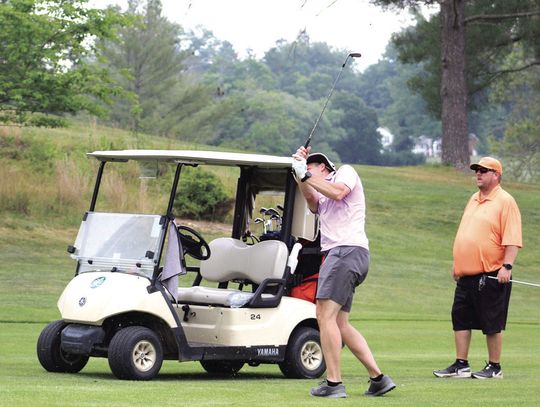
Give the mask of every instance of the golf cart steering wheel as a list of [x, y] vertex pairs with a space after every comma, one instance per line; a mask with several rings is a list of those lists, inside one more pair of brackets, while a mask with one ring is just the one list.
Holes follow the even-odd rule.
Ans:
[[210, 248], [208, 244], [202, 236], [198, 232], [191, 228], [186, 226], [181, 225], [177, 225], [177, 229], [179, 237], [180, 238], [184, 253], [182, 254], [188, 254], [194, 258], [198, 260], [205, 260], [209, 258], [211, 253]]

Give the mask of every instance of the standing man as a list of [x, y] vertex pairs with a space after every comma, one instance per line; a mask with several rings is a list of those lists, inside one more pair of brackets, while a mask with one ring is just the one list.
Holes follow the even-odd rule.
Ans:
[[319, 215], [321, 236], [321, 249], [325, 256], [324, 262], [320, 269], [316, 305], [317, 320], [320, 328], [322, 349], [327, 368], [327, 378], [317, 387], [311, 389], [311, 396], [337, 398], [346, 397], [346, 391], [341, 379], [340, 358], [343, 342], [365, 367], [370, 377], [370, 386], [364, 395], [373, 396], [381, 396], [396, 387], [390, 377], [383, 375], [376, 362], [364, 337], [348, 321], [355, 289], [366, 277], [370, 260], [368, 241], [364, 228], [365, 220], [365, 201], [362, 183], [356, 171], [350, 165], [344, 165], [337, 171], [333, 163], [323, 153], [315, 153], [308, 156], [309, 150], [301, 146], [293, 156], [293, 168], [299, 188], [306, 199], [310, 210]]
[[[490, 157], [485, 157], [469, 167], [476, 173], [476, 183], [479, 189], [468, 201], [455, 239], [453, 251], [453, 277], [457, 282], [452, 310], [452, 320], [455, 339], [456, 361], [446, 369], [432, 371], [436, 377], [471, 377], [479, 379], [504, 378], [500, 362], [502, 347], [502, 332], [505, 328], [511, 290], [511, 273], [518, 251], [522, 246], [521, 214], [513, 197], [501, 188], [502, 166], [498, 160]], [[472, 373], [468, 361], [468, 355], [472, 329], [481, 329], [486, 338], [489, 361], [482, 370]], [[487, 278], [488, 276], [496, 276], [498, 280]]]

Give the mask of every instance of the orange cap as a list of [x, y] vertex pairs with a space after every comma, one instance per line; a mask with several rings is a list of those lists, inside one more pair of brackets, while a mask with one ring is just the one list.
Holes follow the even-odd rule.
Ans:
[[483, 157], [476, 163], [470, 165], [470, 168], [475, 171], [480, 167], [481, 167], [493, 170], [502, 175], [503, 172], [501, 163], [497, 159], [490, 157]]

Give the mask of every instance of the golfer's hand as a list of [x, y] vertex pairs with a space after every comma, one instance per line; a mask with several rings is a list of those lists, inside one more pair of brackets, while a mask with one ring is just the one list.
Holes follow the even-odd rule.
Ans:
[[310, 145], [306, 150], [306, 148], [302, 146], [301, 145], [293, 156], [294, 158], [299, 159], [307, 159], [308, 156], [311, 150], [311, 149]]
[[511, 278], [511, 271], [506, 269], [505, 267], [501, 267], [501, 268], [499, 271], [497, 276], [498, 280], [499, 283], [502, 284], [508, 283]]
[[302, 180], [305, 176], [307, 169], [306, 159], [300, 157], [295, 154], [293, 157], [292, 164], [292, 168], [297, 179]]

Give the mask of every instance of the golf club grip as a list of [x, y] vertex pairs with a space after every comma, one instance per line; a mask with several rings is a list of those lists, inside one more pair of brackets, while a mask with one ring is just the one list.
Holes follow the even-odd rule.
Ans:
[[305, 148], [307, 149], [309, 146], [311, 141], [311, 137], [308, 137], [304, 145], [304, 149]]

